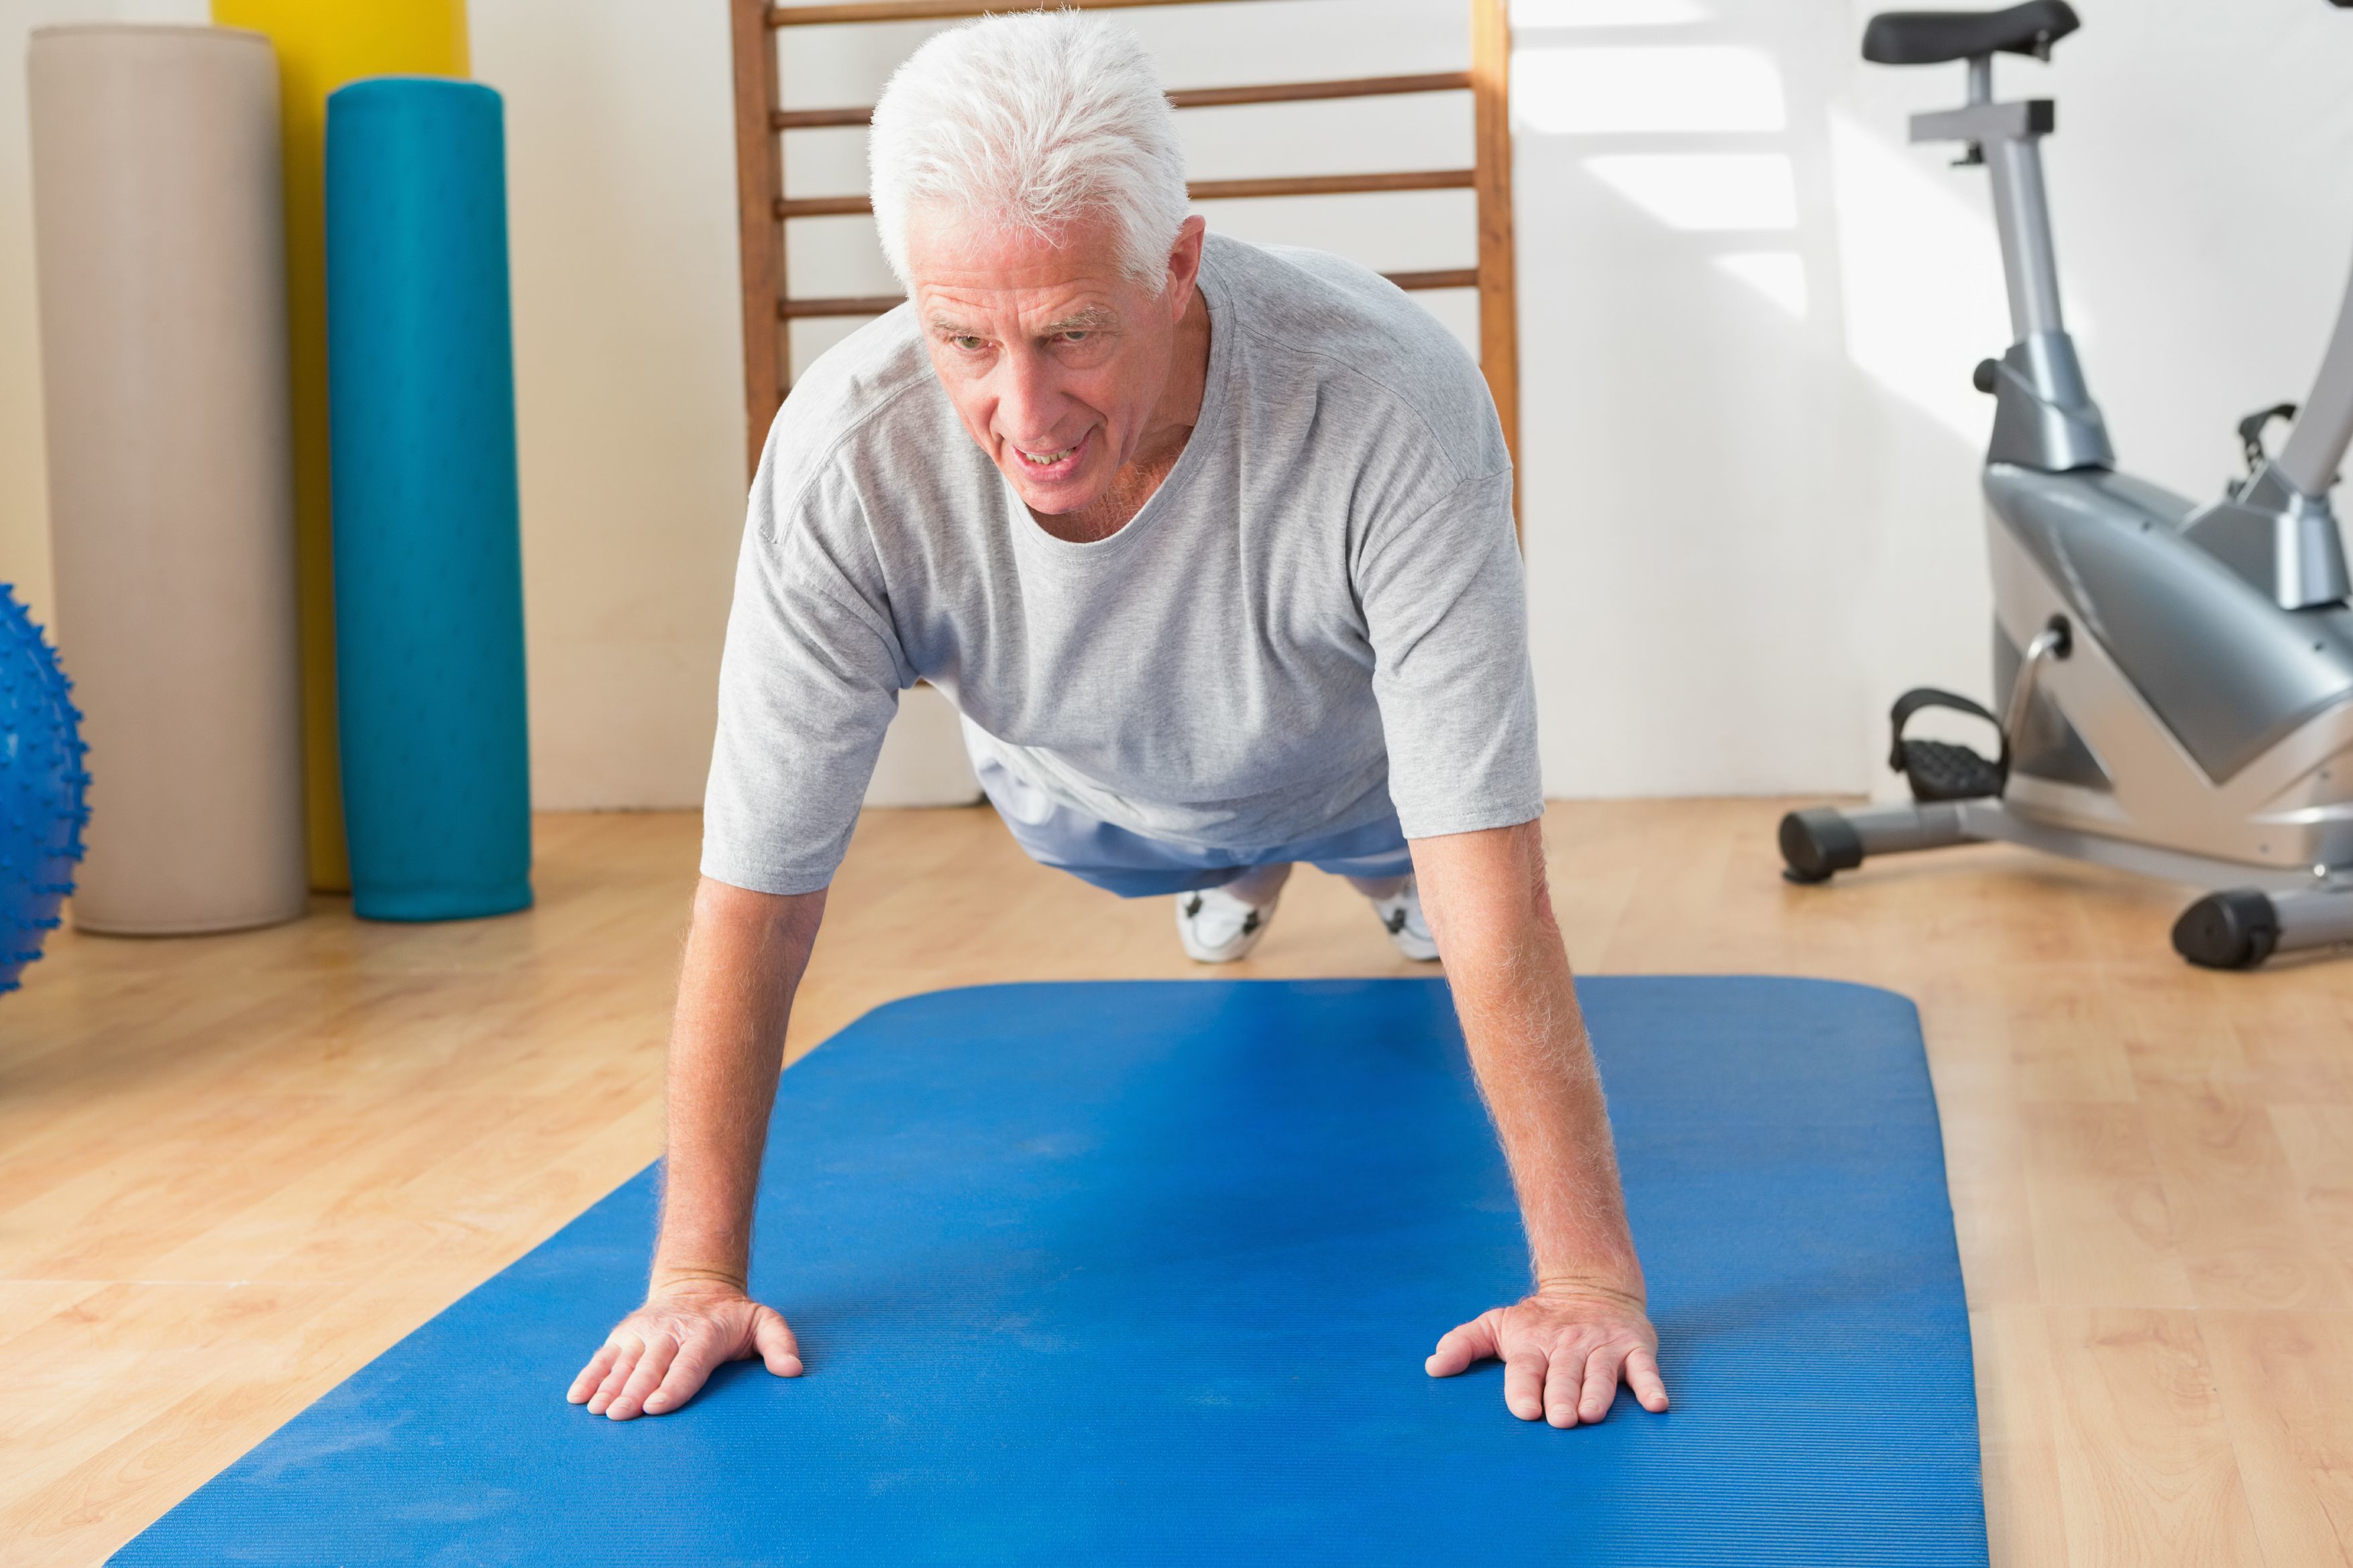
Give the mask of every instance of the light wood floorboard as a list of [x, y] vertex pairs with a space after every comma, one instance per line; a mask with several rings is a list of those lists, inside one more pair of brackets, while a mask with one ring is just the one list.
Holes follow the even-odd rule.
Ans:
[[[700, 831], [691, 814], [541, 817], [535, 910], [505, 920], [414, 928], [358, 923], [333, 900], [297, 925], [234, 936], [149, 942], [59, 934], [21, 994], [0, 1000], [0, 1564], [92, 1563], [353, 1370], [643, 1166], [659, 1152], [661, 1046]], [[2192, 972], [2166, 945], [2180, 891], [1990, 847], [1881, 864], [1825, 890], [1779, 881], [1770, 801], [1556, 804], [1546, 821], [1556, 900], [1575, 959], [1588, 973], [1783, 973], [1881, 984], [1921, 1004], [1940, 1106], [1976, 1343], [1993, 1559], [2004, 1568], [2353, 1563], [2353, 959], [2306, 960], [2249, 977]], [[796, 1055], [885, 999], [945, 986], [1010, 980], [1199, 975], [1177, 951], [1165, 900], [1124, 904], [1028, 864], [986, 811], [871, 813], [861, 825], [790, 1033]], [[1411, 973], [1342, 884], [1303, 872], [1244, 977]]]

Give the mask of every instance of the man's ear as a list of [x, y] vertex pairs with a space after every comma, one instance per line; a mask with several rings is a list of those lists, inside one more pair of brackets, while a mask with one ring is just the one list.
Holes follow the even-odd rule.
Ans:
[[1179, 318], [1189, 304], [1193, 287], [1198, 277], [1206, 232], [1206, 220], [1197, 213], [1185, 218], [1170, 254], [1166, 295]]

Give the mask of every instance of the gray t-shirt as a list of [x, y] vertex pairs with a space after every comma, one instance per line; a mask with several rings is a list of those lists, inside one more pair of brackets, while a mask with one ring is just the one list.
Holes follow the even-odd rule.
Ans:
[[1197, 426], [1170, 474], [1128, 525], [1100, 542], [1069, 543], [1046, 533], [967, 433], [933, 373], [912, 307], [902, 306], [860, 330], [813, 364], [779, 413], [754, 483], [723, 661], [717, 737], [707, 794], [702, 871], [746, 889], [794, 894], [827, 886], [842, 858], [898, 691], [923, 679], [944, 691], [1003, 765], [1051, 797], [1110, 824], [1171, 844], [1241, 851], [1289, 844], [1397, 816], [1409, 838], [1518, 825], [1542, 812], [1522, 572], [1512, 521], [1510, 466], [1491, 400], [1474, 363], [1433, 319], [1377, 275], [1321, 252], [1255, 246], [1211, 235], [1199, 278], [1212, 328], [1207, 382]]

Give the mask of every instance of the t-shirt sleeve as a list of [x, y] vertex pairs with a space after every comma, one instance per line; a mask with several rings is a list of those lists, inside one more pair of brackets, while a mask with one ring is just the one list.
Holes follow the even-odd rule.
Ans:
[[854, 489], [818, 478], [779, 504], [776, 493], [776, 445], [773, 440], [753, 487], [721, 667], [716, 738], [706, 790], [702, 870], [707, 877], [748, 889], [776, 894], [808, 893], [827, 887], [843, 858], [900, 689], [913, 682], [891, 624]]
[[1514, 826], [1542, 816], [1543, 803], [1523, 571], [1512, 519], [1512, 478], [1508, 469], [1459, 485], [1419, 512], [1369, 529], [1356, 568], [1357, 589], [1376, 663], [1373, 682], [1389, 759], [1389, 789], [1404, 834], [1409, 839]]

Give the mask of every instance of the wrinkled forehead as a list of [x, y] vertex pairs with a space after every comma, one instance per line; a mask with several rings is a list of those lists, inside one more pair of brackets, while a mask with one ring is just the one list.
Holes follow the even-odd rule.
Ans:
[[911, 212], [906, 243], [913, 298], [925, 326], [1018, 326], [1024, 330], [1108, 330], [1120, 324], [1145, 296], [1123, 272], [1109, 224], [1079, 219], [1050, 234], [985, 214], [935, 204]]

